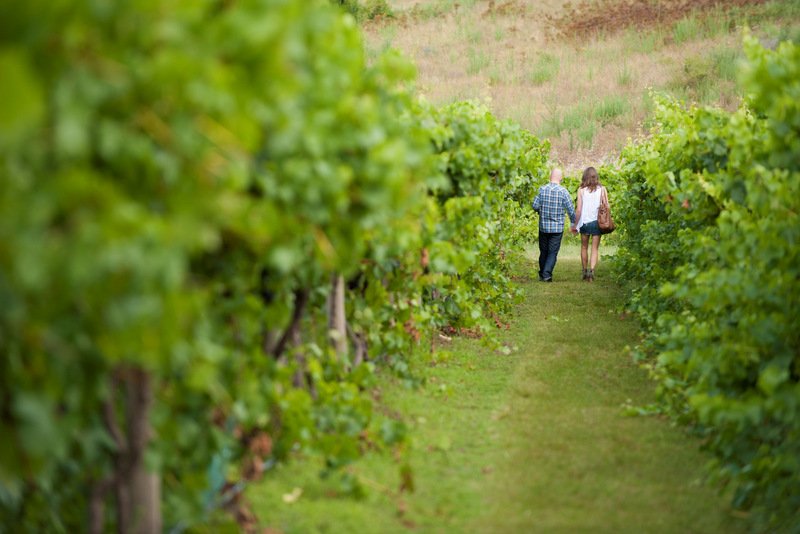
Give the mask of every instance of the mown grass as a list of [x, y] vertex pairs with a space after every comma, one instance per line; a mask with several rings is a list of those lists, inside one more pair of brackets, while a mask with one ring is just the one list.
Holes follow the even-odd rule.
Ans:
[[526, 326], [516, 331], [522, 358], [509, 389], [508, 414], [500, 429], [500, 446], [504, 452], [488, 490], [495, 496], [477, 531], [489, 532], [735, 532], [743, 526], [726, 512], [727, 505], [709, 488], [701, 484], [704, 457], [695, 449], [697, 443], [662, 420], [621, 417], [620, 406], [625, 402], [644, 403], [652, 398], [652, 385], [626, 354], [625, 345], [635, 342], [636, 324], [619, 314], [620, 289], [608, 280], [607, 264], [602, 260], [597, 269], [597, 282], [589, 285], [578, 280], [580, 268], [576, 248], [568, 248], [559, 260], [552, 283], [529, 287], [529, 296], [521, 311]]
[[510, 355], [497, 354], [470, 339], [455, 339], [428, 361], [426, 386], [416, 391], [389, 377], [382, 377], [381, 408], [402, 415], [410, 423], [413, 439], [408, 459], [413, 467], [416, 492], [400, 495], [397, 463], [387, 455], [371, 454], [350, 470], [369, 491], [361, 500], [346, 496], [336, 479], [319, 480], [319, 459], [307, 458], [277, 469], [262, 483], [249, 489], [248, 496], [262, 524], [286, 533], [415, 532], [736, 532], [742, 526], [728, 514], [724, 499], [702, 483], [705, 456], [698, 451], [698, 443], [664, 420], [622, 416], [623, 403], [645, 404], [652, 400], [652, 384], [626, 353], [625, 345], [635, 343], [637, 326], [619, 313], [621, 291], [608, 279], [605, 261], [601, 261], [593, 286], [580, 281], [577, 248], [568, 245], [561, 254], [552, 285], [534, 282], [534, 253], [516, 275], [524, 278], [525, 302], [517, 308], [511, 329], [503, 334], [504, 341], [519, 348]]

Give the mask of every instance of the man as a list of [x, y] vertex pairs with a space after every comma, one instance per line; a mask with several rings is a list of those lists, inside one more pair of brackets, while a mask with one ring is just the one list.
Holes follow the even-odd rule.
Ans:
[[533, 202], [533, 208], [539, 215], [539, 281], [552, 282], [552, 274], [560, 248], [563, 235], [564, 223], [564, 212], [566, 211], [570, 218], [571, 224], [570, 230], [575, 234], [576, 216], [572, 202], [566, 189], [560, 185], [563, 178], [561, 170], [556, 168], [551, 171], [549, 183], [540, 187], [539, 191]]

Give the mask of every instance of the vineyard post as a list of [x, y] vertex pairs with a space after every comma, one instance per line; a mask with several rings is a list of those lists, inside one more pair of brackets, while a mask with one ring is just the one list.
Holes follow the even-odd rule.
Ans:
[[346, 357], [348, 349], [347, 342], [347, 327], [345, 313], [345, 290], [344, 279], [341, 274], [333, 273], [331, 280], [331, 291], [328, 301], [328, 327], [331, 334], [331, 343], [335, 350], [338, 357], [342, 360]]

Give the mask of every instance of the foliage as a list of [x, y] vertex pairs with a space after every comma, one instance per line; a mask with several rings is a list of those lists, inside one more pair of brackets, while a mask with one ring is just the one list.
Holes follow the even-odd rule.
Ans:
[[[72, 531], [125, 523], [120, 507], [91, 517], [86, 513], [129, 474], [128, 462], [143, 463], [161, 479], [165, 526], [182, 528], [213, 519], [232, 488], [297, 450], [312, 450], [325, 457], [325, 473], [337, 470], [372, 448], [394, 450], [402, 465], [407, 432], [402, 421], [374, 413], [369, 391], [375, 366], [386, 365], [408, 378], [410, 351], [436, 328], [475, 328], [487, 333], [514, 299], [508, 260], [533, 226], [528, 207], [535, 178], [544, 176], [548, 147], [509, 122], [498, 122], [482, 105], [460, 104], [439, 111], [413, 101], [408, 85], [414, 70], [393, 52], [366, 66], [361, 38], [351, 19], [322, 1], [189, 2], [154, 10], [147, 0], [104, 6], [66, 1], [36, 2], [1, 11], [0, 69], [4, 82], [0, 88], [0, 325], [0, 432], [7, 437], [0, 445], [0, 521], [27, 530]], [[348, 352], [337, 353], [329, 330], [333, 282], [345, 277]], [[131, 436], [137, 420], [149, 428], [139, 450], [128, 450], [119, 435]]]
[[[392, 242], [410, 241], [416, 211], [424, 204], [426, 178], [433, 175], [427, 141], [407, 118], [411, 98], [401, 85], [414, 71], [392, 54], [367, 68], [358, 30], [333, 9], [299, 2], [190, 3], [152, 11], [144, 0], [104, 8], [71, 1], [4, 11], [3, 80], [1, 170], [0, 266], [2, 374], [2, 447], [0, 458], [3, 523], [31, 529], [86, 529], [81, 505], [90, 485], [113, 474], [118, 447], [100, 413], [105, 405], [122, 415], [127, 406], [115, 395], [131, 371], [142, 370], [154, 378], [153, 437], [147, 461], [163, 475], [167, 525], [202, 517], [203, 508], [219, 489], [205, 476], [213, 461], [246, 466], [256, 436], [266, 441], [254, 463], [305, 445], [323, 450], [332, 468], [355, 458], [366, 439], [383, 443], [366, 394], [371, 364], [354, 367], [336, 358], [327, 347], [324, 304], [331, 272], [355, 273], [376, 230], [399, 225]], [[310, 304], [301, 313], [303, 336], [281, 352], [269, 341], [285, 329], [299, 296], [306, 291]], [[303, 376], [307, 387], [294, 387]]]
[[488, 319], [498, 320], [499, 316], [508, 311], [518, 294], [511, 281], [510, 266], [514, 255], [535, 233], [535, 217], [530, 206], [540, 184], [547, 180], [547, 158], [550, 143], [540, 141], [513, 122], [496, 120], [484, 105], [473, 102], [459, 102], [439, 110], [429, 109], [422, 126], [431, 133], [435, 151], [439, 154], [441, 167], [447, 179], [447, 186], [435, 192], [442, 215], [432, 232], [430, 245], [432, 270], [456, 275], [434, 281], [432, 286], [439, 296], [436, 315], [447, 325], [488, 330]]
[[711, 108], [682, 109], [676, 101], [657, 99], [657, 128], [649, 141], [629, 146], [623, 155], [622, 170], [628, 190], [616, 213], [622, 221], [622, 244], [617, 261], [621, 278], [632, 285], [631, 307], [636, 310], [647, 333], [640, 352], [659, 381], [661, 397], [670, 412], [702, 433], [717, 458], [713, 469], [718, 479], [735, 486], [734, 505], [754, 511], [763, 528], [791, 531], [800, 521], [800, 464], [800, 321], [800, 219], [800, 165], [800, 47], [784, 42], [772, 53], [748, 38], [745, 45], [748, 60], [741, 77], [748, 104], [734, 114]]

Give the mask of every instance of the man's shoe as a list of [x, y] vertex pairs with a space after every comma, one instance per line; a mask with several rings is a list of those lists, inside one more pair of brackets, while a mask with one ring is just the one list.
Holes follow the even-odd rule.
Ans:
[[552, 282], [552, 278], [546, 278], [540, 277], [539, 281], [540, 280], [542, 282]]

